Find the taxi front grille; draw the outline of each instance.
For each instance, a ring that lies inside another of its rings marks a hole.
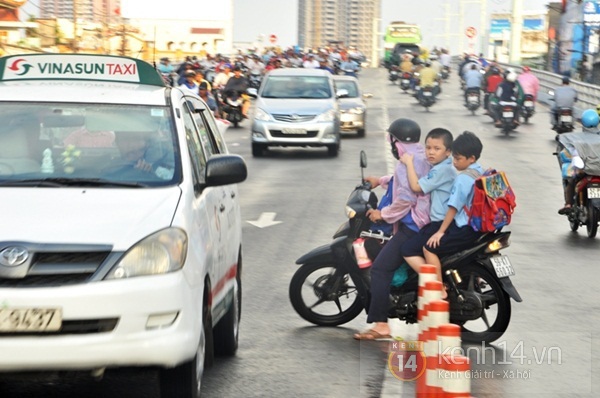
[[[53,287],[79,284],[88,282],[101,267],[102,265],[107,263],[107,259],[111,253],[110,251],[33,251],[31,261],[26,275],[22,277],[16,277],[8,275],[4,275],[0,271],[0,287],[28,288],[35,287]]]

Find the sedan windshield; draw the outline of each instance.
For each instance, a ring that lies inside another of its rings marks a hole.
[[[337,90],[344,89],[348,91],[348,98],[355,98],[359,96],[358,89],[357,85],[352,81],[339,80],[335,82],[336,88]]]
[[[332,94],[327,77],[317,76],[270,76],[265,83],[261,96],[265,98],[285,98],[308,99],[322,99],[331,98]]]
[[[173,127],[167,107],[151,106],[86,104],[22,103],[0,103],[0,118],[3,122],[0,126],[0,186],[32,186],[140,187],[172,185],[179,181],[181,175],[180,164]]]

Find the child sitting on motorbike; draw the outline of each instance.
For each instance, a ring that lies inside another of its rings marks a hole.
[[[474,133],[465,131],[454,140],[452,148],[453,165],[459,173],[454,180],[447,203],[447,210],[443,220],[437,231],[432,234],[423,247],[424,259],[426,263],[436,266],[439,281],[441,281],[441,266],[440,255],[455,253],[471,246],[482,234],[474,230],[468,223],[469,218],[467,210],[471,207],[474,191],[475,178],[465,170],[472,169],[481,176],[484,171],[477,161],[482,151],[482,143]],[[442,294],[442,298],[448,297],[445,290]]]
[[[565,215],[570,213],[574,202],[576,184],[586,175],[583,169],[583,162],[577,150],[570,140],[574,135],[587,134],[600,134],[598,127],[600,119],[596,110],[588,109],[582,113],[581,120],[583,128],[583,132],[569,133],[563,134],[559,136],[559,142],[564,146],[563,153],[559,153],[559,157],[564,154],[565,158],[558,158],[561,163],[561,168],[565,168],[563,175],[567,181],[563,184],[564,190],[565,204],[562,208],[558,210],[558,214]]]
[[[384,338],[391,338],[387,317],[389,306],[390,285],[395,271],[403,262],[400,252],[401,245],[408,239],[417,234],[418,230],[429,222],[430,197],[426,194],[413,192],[409,185],[406,166],[398,161],[395,170],[393,178],[393,197],[392,204],[380,210],[370,209],[367,214],[372,222],[379,222],[383,221],[394,224],[394,236],[389,240],[375,259],[371,268],[371,298],[368,312],[367,323],[376,323],[370,330],[360,333],[354,334],[354,338],[360,340],[376,340]],[[423,146],[419,143],[421,130],[418,124],[412,120],[402,118],[394,121],[390,126],[388,130],[392,153],[395,158],[399,160],[402,155],[409,153],[414,156],[414,169],[419,178],[426,176],[430,168],[427,162]],[[391,179],[390,175],[381,177],[370,176],[365,179],[374,188],[380,185],[385,187]]]
[[[413,158],[412,154],[404,154],[400,159],[407,167],[409,183],[412,190],[418,193],[429,193],[431,197],[430,223],[421,228],[418,234],[403,244],[401,248],[401,253],[407,263],[418,273],[421,265],[425,264],[423,249],[430,237],[439,230],[446,215],[451,190],[457,173],[452,164],[451,151],[453,137],[450,131],[442,128],[435,128],[428,133],[425,143],[428,162],[433,166],[428,175],[419,179],[414,169]],[[439,269],[438,278],[441,282],[441,273]]]

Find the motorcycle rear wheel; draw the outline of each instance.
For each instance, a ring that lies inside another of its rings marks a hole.
[[[462,331],[462,339],[465,341],[479,343],[483,342],[490,343],[498,339],[507,330],[511,316],[511,306],[510,297],[503,289],[496,276],[492,275],[488,270],[479,265],[473,264],[469,264],[460,270],[462,282],[459,286],[459,289],[478,293],[482,296],[483,306],[481,317],[475,320],[460,323]],[[490,322],[490,315],[496,315],[491,324]]]
[[[587,206],[587,211],[588,215],[586,224],[587,234],[589,238],[595,238],[597,233],[599,218],[600,218],[598,212],[593,205],[591,201],[589,201]]]
[[[357,317],[363,309],[357,289],[353,284],[352,280],[348,274],[342,275],[336,272],[336,267],[332,264],[327,263],[309,262],[300,267],[292,277],[289,288],[289,295],[292,306],[301,317],[311,323],[321,326],[336,326],[347,323]]]

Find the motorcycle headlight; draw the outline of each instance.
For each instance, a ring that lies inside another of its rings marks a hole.
[[[254,119],[256,120],[263,121],[267,121],[271,120],[271,118],[269,114],[263,110],[259,108],[257,108],[254,114]]]
[[[336,118],[336,111],[333,109],[331,109],[319,115],[316,119],[317,122],[327,122],[334,121]]]
[[[104,280],[124,279],[139,276],[156,275],[160,275],[176,271],[182,268],[185,262],[187,250],[187,236],[185,232],[178,228],[168,228],[149,236],[131,247],[106,276]]]

